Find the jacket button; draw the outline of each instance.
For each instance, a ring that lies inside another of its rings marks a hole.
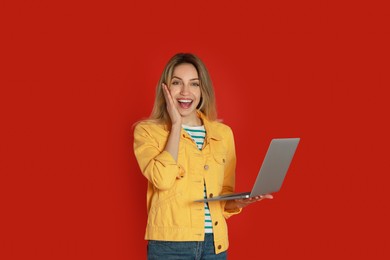
[[[225,159],[222,159],[223,163],[225,163]]]
[[[204,165],[204,169],[207,170],[209,169],[209,166],[208,165]]]
[[[221,245],[218,245],[218,246],[219,251],[222,247]]]
[[[218,225],[218,221],[216,221],[215,224],[216,227]]]
[[[210,193],[209,196],[209,198],[213,198],[213,193]]]

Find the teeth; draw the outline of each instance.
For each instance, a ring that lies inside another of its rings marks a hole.
[[[178,102],[185,103],[190,103],[193,101],[191,100],[178,100]]]

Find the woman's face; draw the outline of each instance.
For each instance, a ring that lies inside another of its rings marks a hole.
[[[169,85],[170,93],[172,97],[176,107],[183,118],[183,124],[193,123],[193,120],[197,120],[197,116],[196,109],[200,101],[201,97],[200,81],[198,75],[196,68],[192,64],[184,63],[186,64],[181,64],[175,67],[170,84]]]

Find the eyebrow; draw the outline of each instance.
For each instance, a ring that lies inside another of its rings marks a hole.
[[[176,78],[180,80],[183,80],[181,78],[177,76],[173,76],[172,79]],[[190,79],[190,81],[199,80],[199,78],[192,78],[194,79]]]

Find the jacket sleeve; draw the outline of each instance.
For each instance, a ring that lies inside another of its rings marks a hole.
[[[227,135],[227,151],[225,169],[224,180],[221,194],[226,194],[233,193],[235,190],[235,180],[236,160],[236,156],[234,138],[232,130],[228,127],[229,131]],[[238,209],[233,211],[229,211],[225,210],[225,205],[227,201],[221,201],[222,205],[222,207],[224,210],[223,214],[226,219],[232,216],[233,215],[240,213],[243,209]]]
[[[150,134],[150,130],[148,126],[138,124],[135,128],[134,133],[134,153],[142,173],[155,188],[161,190],[168,190],[173,187],[175,180],[184,176],[184,169],[180,166],[177,163],[169,152],[163,150],[165,147],[159,147],[157,139]]]

